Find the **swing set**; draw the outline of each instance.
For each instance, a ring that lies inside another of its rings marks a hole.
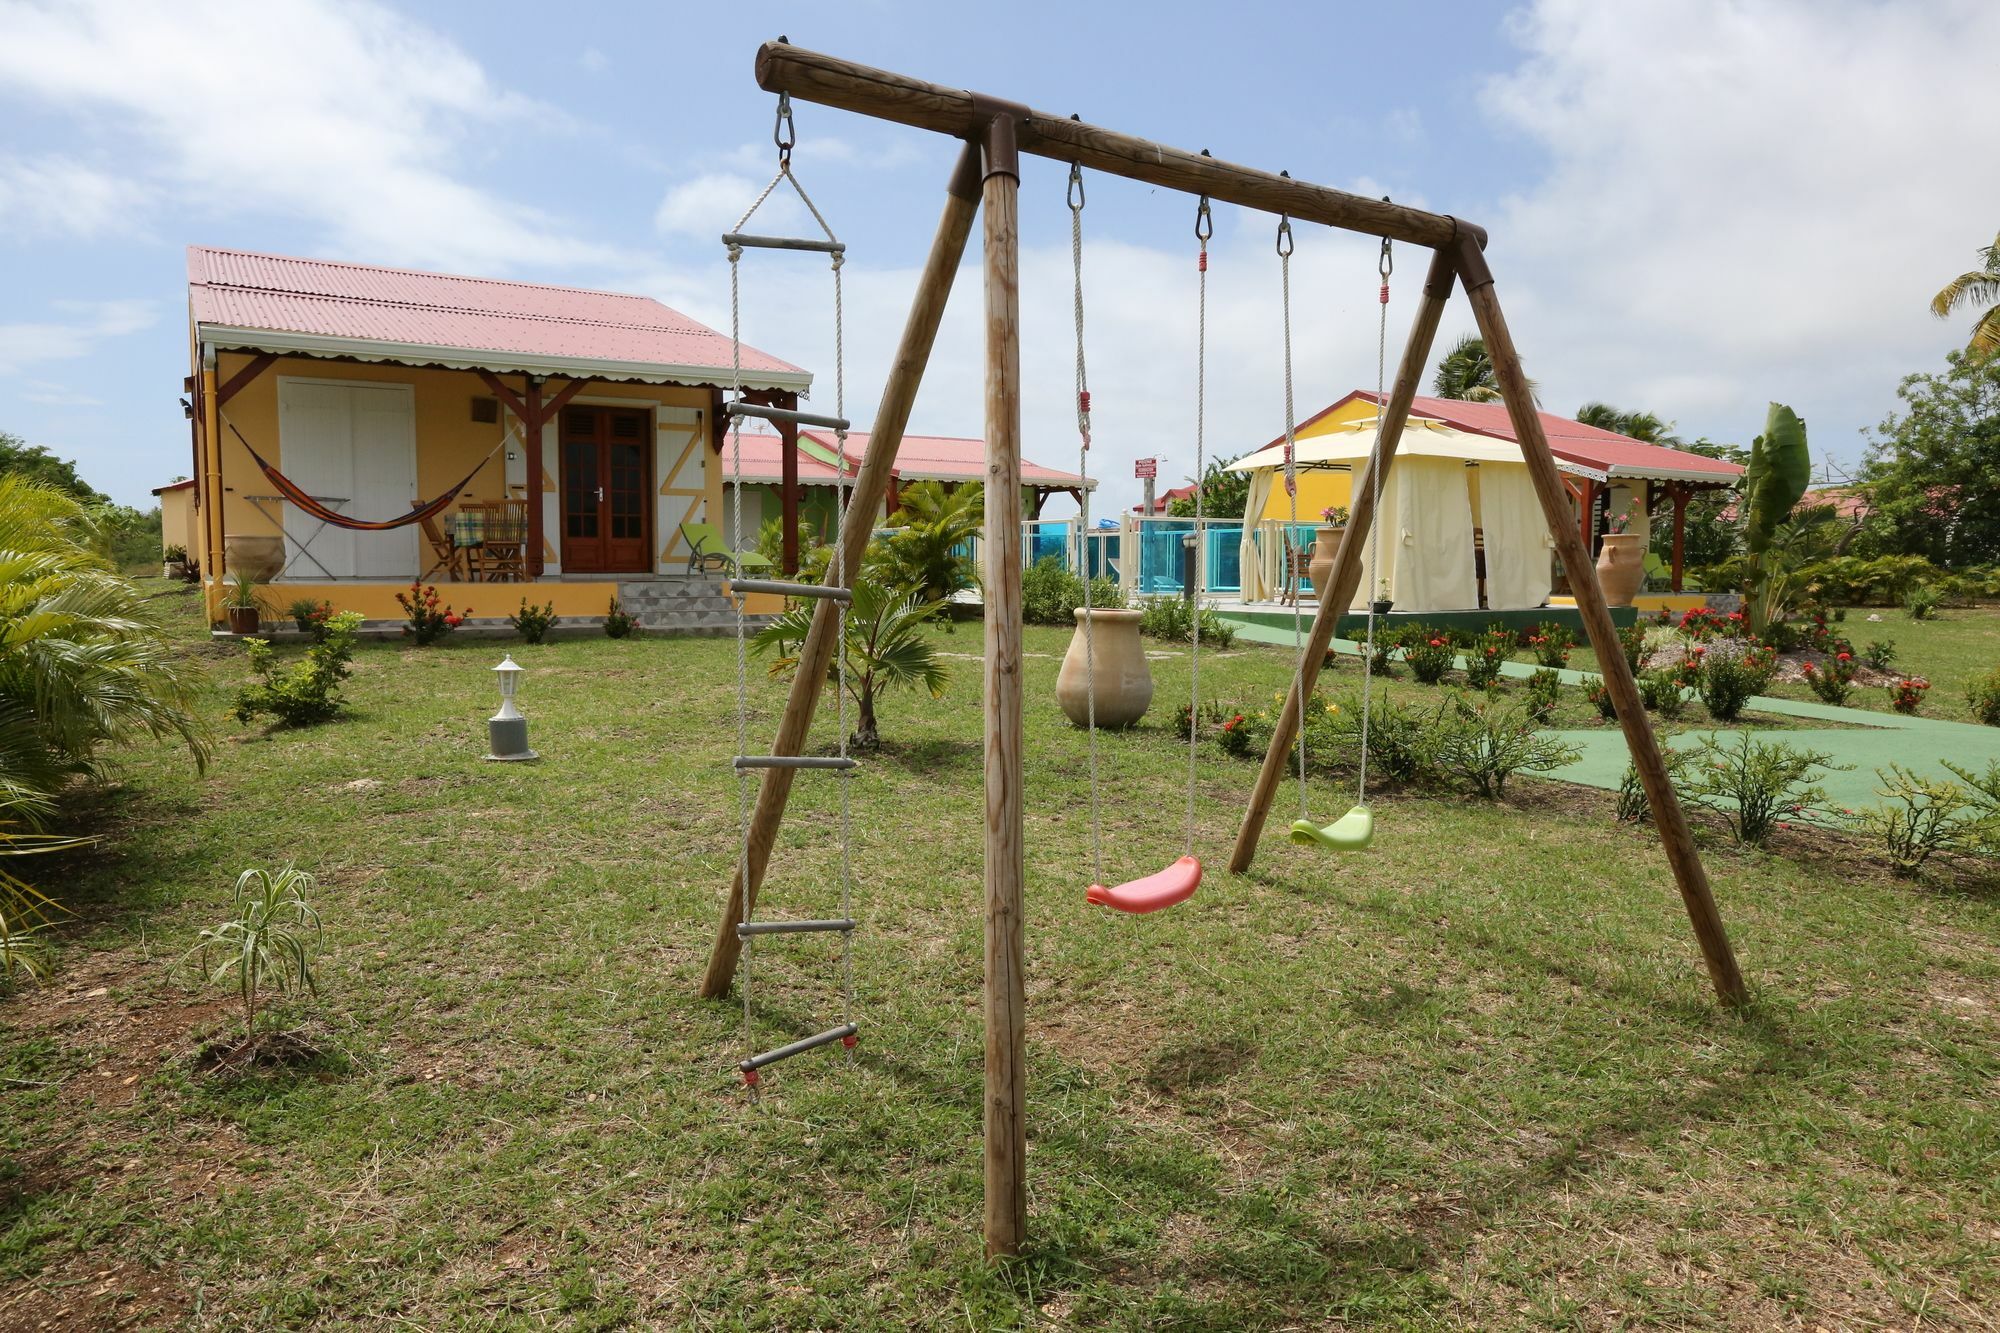
[[[1082,217],[1084,169],[1198,196],[1197,476],[1205,462],[1206,276],[1213,200],[1276,215],[1283,304],[1287,486],[1295,518],[1289,269],[1294,223],[1318,223],[1381,239],[1376,440],[1309,632],[1294,607],[1294,675],[1240,825],[1228,869],[1247,871],[1296,745],[1301,806],[1291,840],[1344,852],[1367,848],[1374,835],[1366,763],[1373,651],[1364,656],[1362,762],[1354,807],[1328,825],[1315,822],[1306,806],[1304,714],[1339,621],[1360,583],[1364,544],[1380,552],[1373,519],[1453,285],[1463,285],[1603,676],[1715,991],[1726,1005],[1744,1004],[1748,993],[1578,529],[1485,261],[1485,231],[1461,220],[1252,169],[1021,106],[796,48],[779,38],[758,50],[756,82],[779,97],[779,172],[751,212],[788,179],[825,233],[823,241],[748,235],[739,227],[724,239],[731,256],[733,309],[744,248],[819,251],[834,258],[836,347],[841,348],[839,273],[844,250],[790,173],[790,106],[793,98],[963,139],[943,208],[862,458],[850,485],[843,462],[840,507],[861,517],[841,524],[824,585],[737,582],[737,591],[777,591],[818,600],[770,754],[747,755],[746,671],[739,625],[739,857],[700,995],[719,998],[742,973],[748,1034],[747,962],[751,941],[765,934],[836,932],[842,937],[847,1016],[828,1030],[742,1061],[752,1091],[762,1068],[812,1048],[857,1043],[848,950],[853,932],[845,784],[858,763],[846,754],[844,702],[837,757],[801,755],[821,691],[837,661],[846,607],[904,432],[975,217],[982,217],[985,318],[984,816],[985,1244],[989,1257],[1019,1252],[1026,1221],[1023,700],[1018,193],[1022,152],[1069,165],[1077,344],[1076,382],[1080,461],[1090,449],[1091,408],[1083,350]],[[758,921],[752,917],[796,774],[835,769],[842,783],[841,917],[823,920]],[[1185,853],[1163,871],[1123,884],[1102,883],[1094,687],[1090,721],[1093,882],[1087,901],[1130,912],[1149,912],[1189,898],[1203,874],[1194,852],[1196,744],[1191,735]],[[1432,251],[1421,295],[1390,395],[1382,397],[1392,241]],[[746,404],[740,387],[727,412],[818,425],[845,434],[844,408],[827,418]],[[1095,673],[1088,598],[1082,616],[1087,672]],[[1189,692],[1198,711],[1200,652],[1197,624]],[[844,399],[842,356],[837,352],[836,395]],[[1367,638],[1372,651],[1377,626],[1371,605]],[[763,771],[753,803],[748,773]]]

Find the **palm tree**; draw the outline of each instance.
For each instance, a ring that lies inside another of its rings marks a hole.
[[[843,648],[848,691],[857,705],[858,717],[848,744],[856,750],[875,750],[881,745],[875,709],[877,695],[898,688],[922,685],[935,699],[943,696],[950,673],[923,629],[943,605],[914,593],[901,593],[865,572],[856,582],[847,614]],[[796,645],[802,644],[812,624],[813,606],[799,603],[758,634],[753,644],[759,653],[775,649],[779,655],[770,668],[772,676],[789,675],[798,668]],[[830,665],[828,680],[838,680],[838,670]]]
[[[1670,423],[1649,412],[1639,411],[1623,411],[1603,402],[1592,401],[1579,408],[1575,416],[1577,421],[1642,441],[1670,447],[1679,447],[1682,442]]]
[[[933,479],[912,484],[902,491],[898,510],[889,522],[902,528],[882,548],[882,577],[889,584],[916,592],[925,601],[942,603],[977,582],[974,562],[968,553],[970,540],[983,529],[983,489],[968,484],[950,488]]]
[[[1498,402],[1503,400],[1491,360],[1480,335],[1468,334],[1460,339],[1438,362],[1433,381],[1433,395],[1442,398],[1473,402]],[[1532,397],[1536,388],[1534,380],[1528,380],[1528,386]]]
[[[1931,302],[1932,313],[1941,319],[1963,306],[1991,306],[1974,322],[1966,353],[1974,362],[1982,362],[2000,352],[2000,234],[1996,234],[1994,243],[1979,251],[1983,267],[1959,275],[1938,292]]]

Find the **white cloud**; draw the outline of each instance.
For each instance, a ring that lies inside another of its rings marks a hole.
[[[578,59],[579,65],[588,72],[602,72],[610,67],[611,61],[605,53],[594,47],[584,49]]]
[[[716,172],[700,175],[670,187],[655,210],[655,226],[661,233],[690,235],[714,240],[728,230],[757,198],[764,182],[732,172]],[[789,186],[781,182],[756,212],[753,229],[768,234],[793,234],[807,215]]]
[[[2000,46],[2000,7],[1974,0],[1923,6],[1772,0],[1768,3],[1542,0],[1513,25],[1526,59],[1484,92],[1488,112],[1546,152],[1550,169],[1499,208],[1491,253],[1513,324],[1551,410],[1571,410],[1590,397],[1679,417],[1683,427],[1741,440],[1761,426],[1766,399],[1789,401],[1813,423],[1815,451],[1853,456],[1853,430],[1889,408],[1901,374],[1935,365],[1965,331],[1930,318],[1926,301],[1990,236],[2000,211],[2000,173],[1982,169],[1992,158],[1989,84],[1965,64],[1966,53]]]
[[[194,0],[173,9],[102,1],[55,6],[0,0],[0,86],[64,113],[109,112],[109,123],[135,136],[159,179],[205,209],[238,212],[269,211],[318,223],[328,248],[386,262],[435,263],[493,272],[622,260],[610,248],[576,239],[561,220],[459,178],[460,162],[483,135],[567,126],[562,114],[504,89],[454,43],[374,3],[295,0],[261,6],[253,23],[228,0]]]
[[[72,409],[101,407],[105,405],[103,400],[61,383],[43,380],[30,379],[23,382],[19,395],[22,400],[34,404]]]
[[[7,217],[9,234],[16,240],[47,236],[77,239],[140,229],[136,215],[149,193],[140,183],[58,155],[34,158],[0,157],[0,216]]]
[[[158,319],[153,303],[141,299],[98,302],[65,301],[53,303],[60,312],[75,317],[65,321],[20,322],[0,324],[0,374],[16,374],[32,364],[71,359],[87,355],[104,339],[128,335],[152,326]]]

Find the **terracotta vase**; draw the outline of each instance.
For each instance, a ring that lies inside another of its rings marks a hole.
[[[1086,671],[1085,609],[1075,609],[1077,627],[1060,669],[1056,690],[1058,701],[1068,719],[1078,727],[1087,726],[1090,720],[1088,679],[1095,677],[1095,721],[1099,728],[1124,728],[1137,722],[1149,708],[1154,688],[1139,629],[1142,612],[1135,610],[1097,609],[1088,613],[1092,619],[1090,650],[1092,670]]]
[[[1636,533],[1604,535],[1596,567],[1596,574],[1608,605],[1615,607],[1631,606],[1644,579],[1647,538]]]
[[[1337,551],[1345,530],[1344,526],[1321,525],[1317,528],[1308,567],[1308,576],[1316,597],[1324,597],[1329,583]]]
[[[244,607],[230,606],[225,609],[231,633],[239,635],[256,635],[261,627],[261,608],[256,606]]]
[[[245,572],[254,582],[267,583],[277,578],[285,566],[285,539],[278,535],[232,533],[225,535],[226,576]]]

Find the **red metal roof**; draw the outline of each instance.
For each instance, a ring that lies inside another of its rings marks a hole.
[[[197,484],[193,479],[184,479],[179,481],[167,484],[161,487],[152,489],[151,493],[157,496],[170,491],[175,491],[190,488]]]
[[[1156,495],[1155,503],[1157,511],[1164,513],[1167,507],[1173,500],[1183,498],[1192,498],[1196,487],[1192,484],[1171,488]],[[1141,514],[1144,510],[1144,502],[1132,506],[1132,512]]]
[[[742,471],[741,479],[747,483],[779,483],[782,479],[782,440],[775,434],[745,426],[741,438]],[[802,485],[831,486],[837,481],[836,469],[801,449],[798,454],[798,477]],[[736,481],[734,435],[725,435],[720,455],[724,482]]]
[[[1547,412],[1537,412],[1553,453],[1561,459],[1616,476],[1644,477],[1662,475],[1675,479],[1709,480],[1722,485],[1732,484],[1744,471],[1739,465],[1678,449],[1647,443]],[[1412,400],[1412,415],[1441,421],[1463,431],[1509,441],[1517,440],[1504,403],[1479,403],[1419,396]],[[1321,419],[1357,398],[1372,403],[1380,402],[1374,392],[1357,389],[1299,425],[1298,429]],[[1282,443],[1281,435],[1270,444]]]
[[[598,378],[727,383],[732,372],[730,339],[652,299],[643,296],[192,246],[188,248],[191,316],[214,345],[357,356],[363,359],[480,366],[490,369],[591,373]],[[745,380],[754,387],[804,387],[811,377],[800,368],[747,345],[741,349]]]
[[[895,475],[901,480],[983,481],[985,474],[985,442],[981,439],[954,437],[936,437],[905,434],[899,447]],[[1022,459],[1022,478],[1026,485],[1049,488],[1095,487],[1094,480]],[[847,437],[847,455],[857,469],[864,456],[870,436],[870,432],[850,432]],[[831,452],[835,447],[835,436],[831,431],[800,431]]]

